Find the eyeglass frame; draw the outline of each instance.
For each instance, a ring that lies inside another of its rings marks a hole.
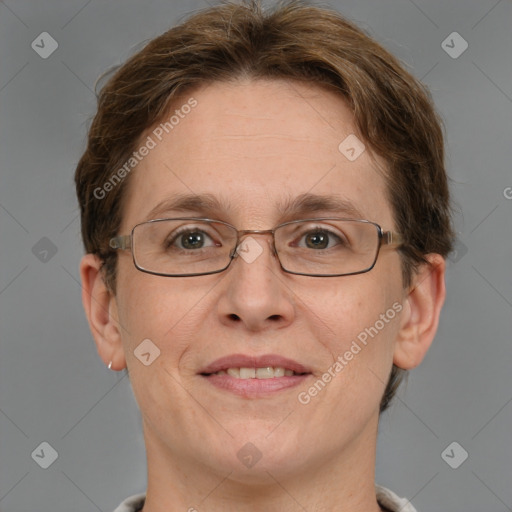
[[[136,224],[128,235],[121,235],[113,237],[109,240],[109,247],[114,250],[130,250],[132,256],[132,260],[136,269],[144,273],[164,277],[191,277],[216,274],[223,272],[228,269],[234,259],[238,256],[238,252],[241,242],[242,237],[252,234],[272,234],[272,242],[273,254],[277,259],[283,271],[290,274],[311,277],[339,277],[362,274],[371,271],[376,264],[382,246],[398,246],[404,243],[404,239],[401,234],[391,230],[384,231],[380,225],[375,222],[363,219],[331,217],[311,218],[288,221],[280,224],[271,229],[265,230],[239,230],[234,226],[226,222],[214,219],[207,218],[187,217],[179,217],[175,218],[163,218],[153,219]],[[305,222],[311,222],[326,221],[329,220],[359,222],[372,225],[377,228],[378,242],[376,253],[372,265],[366,269],[355,272],[339,274],[314,274],[294,272],[284,268],[275,245],[275,231],[287,225]],[[226,266],[218,270],[201,273],[179,274],[167,274],[148,270],[140,266],[136,260],[132,244],[134,231],[139,226],[159,222],[173,220],[184,220],[212,222],[222,224],[236,231],[236,243],[229,256],[229,260]]]

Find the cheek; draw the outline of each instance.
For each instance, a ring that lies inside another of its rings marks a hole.
[[[123,328],[122,337],[127,359],[127,363],[130,371],[134,352],[142,341],[148,339],[168,358],[177,360],[186,348],[187,337],[182,334],[191,331],[191,323],[194,323],[194,313],[198,300],[197,293],[194,293],[193,286],[183,287],[182,283],[171,278],[166,278],[143,273],[134,268],[119,268],[118,289],[119,318]]]
[[[141,409],[147,420],[156,425],[160,420],[168,422],[169,415],[173,418],[173,426],[192,415],[197,414],[186,390],[191,386],[180,368],[190,349],[194,347],[205,312],[200,299],[205,295],[204,284],[200,288],[190,280],[185,287],[182,282],[142,273],[134,269],[136,273],[119,274],[118,298],[120,322],[123,326],[122,337],[127,366],[134,393]],[[168,432],[167,436],[175,435]]]
[[[301,310],[298,314],[308,318],[311,323],[317,329],[324,332],[324,339],[329,340],[329,344],[340,345],[342,349],[344,345],[350,339],[355,339],[360,334],[364,339],[364,333],[377,323],[377,331],[389,330],[388,326],[397,322],[390,322],[397,317],[397,308],[393,309],[393,303],[400,300],[400,295],[395,286],[372,276],[368,273],[357,276],[343,277],[320,286],[323,283],[313,283],[294,290],[295,294],[302,299],[298,303]]]
[[[217,281],[215,276],[197,278],[166,278],[147,274],[128,268],[125,274],[119,273],[118,301],[120,321],[125,328],[122,333],[122,337],[128,370],[131,376],[138,376],[145,368],[137,357],[145,340],[150,340],[158,356],[151,370],[169,371],[173,376],[163,377],[171,380],[166,385],[179,386],[190,386],[189,379],[195,375],[196,368],[194,364],[198,353],[204,352],[215,339],[211,334],[218,326],[215,320],[215,286]],[[154,379],[152,375],[140,374],[143,379]],[[161,383],[155,382],[157,388]]]
[[[303,298],[301,307],[303,316],[309,318],[309,327],[316,340],[322,344],[326,366],[323,370],[327,375],[323,379],[329,381],[327,386],[333,390],[345,401],[360,400],[365,396],[374,396],[377,401],[384,390],[392,365],[394,343],[398,332],[400,315],[402,308],[400,292],[392,281],[388,283],[385,278],[363,274],[340,279],[336,286],[311,287],[300,292]]]

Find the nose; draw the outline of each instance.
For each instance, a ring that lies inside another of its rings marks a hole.
[[[272,236],[252,233],[244,236],[237,249],[237,253],[227,272],[222,284],[223,288],[217,304],[217,309],[220,320],[224,325],[235,326],[253,332],[286,327],[293,321],[295,314],[295,307],[292,292],[285,283],[286,275],[282,270],[273,248]]]

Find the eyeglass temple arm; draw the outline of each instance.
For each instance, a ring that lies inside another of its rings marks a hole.
[[[119,249],[123,250],[130,249],[131,247],[131,235],[125,235],[123,236],[119,236],[112,238],[109,242],[109,246],[113,249]]]
[[[404,238],[398,233],[391,231],[385,231],[382,233],[381,244],[382,245],[398,245],[403,243],[404,242]]]

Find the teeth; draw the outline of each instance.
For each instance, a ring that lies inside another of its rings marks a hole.
[[[274,370],[274,377],[281,377],[285,375],[285,372],[284,368],[280,367],[275,367]],[[293,372],[292,373],[293,375]]]
[[[216,372],[216,375],[224,375],[228,374],[232,377],[239,379],[265,379],[276,378],[286,376],[293,376],[296,372],[282,367],[277,367],[267,366],[269,367],[253,368],[242,367],[240,368],[230,368]]]
[[[242,367],[241,369],[240,367],[240,379],[246,379],[255,378],[256,374],[256,369],[254,368],[246,368]]]
[[[256,372],[256,378],[260,379],[264,379],[273,378],[274,376],[274,371],[273,367],[266,367],[264,368],[257,368],[255,374]]]

